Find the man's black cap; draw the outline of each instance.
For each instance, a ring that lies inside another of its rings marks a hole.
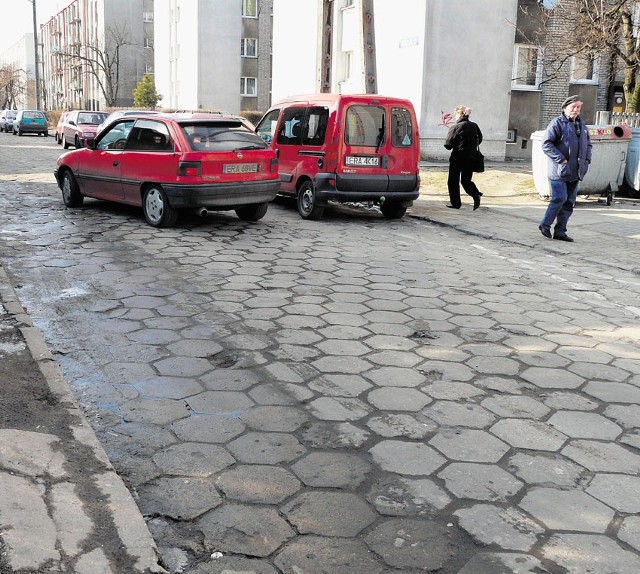
[[[561,108],[563,109],[570,104],[580,101],[581,101],[579,96],[577,95],[573,95],[568,97],[562,102]]]

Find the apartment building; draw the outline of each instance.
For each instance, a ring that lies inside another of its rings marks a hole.
[[[265,110],[271,101],[271,41],[273,0],[155,0],[155,75],[156,89],[163,97],[159,106],[172,109],[220,109],[235,113],[252,110]]]
[[[9,65],[16,73],[18,78],[24,88],[21,92],[16,94],[16,100],[15,104],[17,108],[34,108],[36,107],[35,66],[34,37],[32,33],[28,33],[0,55],[0,63]]]
[[[43,99],[45,109],[104,109],[110,107],[127,107],[133,104],[133,90],[145,73],[153,73],[153,0],[75,0],[41,27],[43,78]]]

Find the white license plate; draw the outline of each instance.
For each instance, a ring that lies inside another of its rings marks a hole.
[[[243,164],[223,164],[223,173],[254,173],[259,171],[257,163],[247,163]]]
[[[345,164],[349,166],[356,166],[375,167],[379,167],[379,157],[351,156],[346,156],[345,160]]]

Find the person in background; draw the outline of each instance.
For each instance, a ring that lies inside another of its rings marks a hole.
[[[592,147],[588,131],[580,116],[582,103],[576,94],[565,99],[561,104],[562,114],[551,121],[544,134],[542,144],[542,150],[548,157],[548,176],[551,194],[550,203],[538,227],[544,237],[570,242],[575,241],[567,233],[567,225],[573,211],[577,196],[579,182],[586,174],[591,161]],[[555,226],[552,235],[551,228],[555,221]]]
[[[448,186],[450,203],[447,207],[457,209],[461,208],[460,184],[466,193],[473,198],[474,206],[474,211],[479,207],[482,194],[472,180],[473,170],[473,164],[479,145],[482,141],[482,134],[478,125],[468,119],[472,109],[461,105],[456,107],[455,112],[456,123],[449,130],[444,145],[445,149],[452,150],[449,161]]]

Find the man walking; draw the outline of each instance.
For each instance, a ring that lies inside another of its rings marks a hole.
[[[570,242],[575,241],[567,233],[567,225],[576,201],[579,181],[583,180],[591,160],[592,146],[587,129],[580,116],[582,103],[576,94],[565,99],[562,104],[562,114],[551,121],[545,132],[542,144],[542,150],[549,158],[548,176],[551,192],[550,203],[538,228],[544,237]],[[555,221],[553,236],[550,229]]]

